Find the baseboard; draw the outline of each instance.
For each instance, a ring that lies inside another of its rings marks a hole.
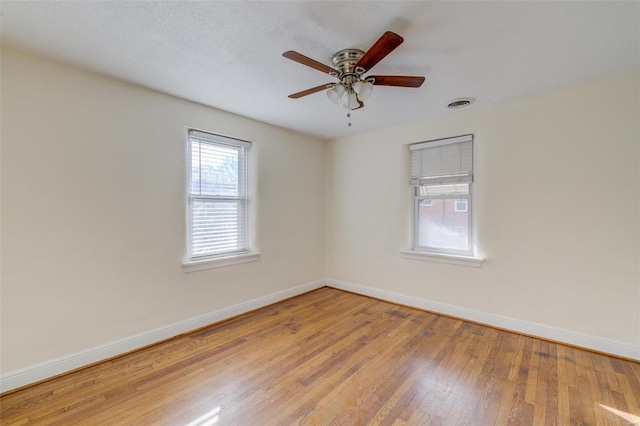
[[[640,361],[640,346],[603,339],[598,337],[465,308],[355,284],[331,279],[324,279],[311,282],[203,315],[76,353],[50,360],[0,376],[0,394],[108,359],[233,317],[325,286],[347,291],[391,302],[463,319],[499,328],[621,357]]]
[[[327,286],[395,303],[463,319],[498,328],[570,345],[625,358],[640,361],[640,346],[609,340],[594,336],[557,328],[545,325],[493,314],[405,295],[351,283],[326,278],[325,282]]]
[[[76,353],[47,361],[0,376],[0,393],[2,393],[34,383],[120,355],[224,320],[322,287],[326,285],[324,280],[318,280],[255,299],[203,315],[166,326]]]

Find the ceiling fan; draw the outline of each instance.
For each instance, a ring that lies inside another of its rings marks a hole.
[[[402,37],[388,30],[381,36],[367,52],[353,48],[343,49],[334,54],[332,58],[332,68],[294,51],[288,51],[283,54],[284,57],[310,67],[337,78],[340,82],[334,83],[329,83],[289,95],[289,98],[296,99],[325,90],[328,97],[333,103],[339,104],[346,93],[346,95],[342,105],[350,111],[364,107],[364,102],[372,93],[374,85],[419,88],[426,78],[422,76],[390,76],[386,75],[370,76],[363,76],[381,60],[400,45],[404,41]],[[350,112],[346,116],[350,118]],[[347,125],[351,126],[350,120]]]

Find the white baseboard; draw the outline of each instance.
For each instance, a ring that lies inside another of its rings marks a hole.
[[[487,313],[470,309],[400,294],[332,279],[315,281],[245,302],[200,316],[76,353],[50,360],[0,376],[0,393],[5,392],[132,351],[253,310],[326,286],[425,310],[542,338],[640,361],[640,346],[605,339],[598,337],[507,317]]]
[[[588,349],[600,352],[640,361],[640,346],[627,343],[608,340],[594,336],[557,328],[545,325],[483,312],[447,304],[395,293],[383,290],[346,282],[326,278],[325,282],[327,286],[391,302],[463,319],[503,329]]]
[[[298,286],[255,299],[203,315],[166,326],[76,353],[50,360],[0,376],[0,389],[1,393],[52,377],[150,345],[247,312],[326,286],[324,280],[318,280]]]

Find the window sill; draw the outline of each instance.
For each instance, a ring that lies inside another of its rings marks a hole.
[[[428,261],[451,264],[472,267],[480,268],[484,259],[476,257],[455,255],[435,253],[431,253],[416,251],[401,251],[401,256],[403,259]]]
[[[258,261],[262,252],[248,252],[250,253],[245,253],[199,260],[193,261],[187,261],[182,263],[183,270],[188,273],[198,271],[229,266],[245,263]]]

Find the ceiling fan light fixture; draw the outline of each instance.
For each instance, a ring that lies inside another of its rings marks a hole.
[[[350,93],[344,98],[343,107],[347,109],[354,109],[358,107],[359,105],[356,93],[352,91],[351,93]]]
[[[363,101],[367,99],[371,96],[373,89],[373,85],[370,81],[359,80],[352,84],[353,89],[358,96],[359,99]]]
[[[364,82],[361,80],[359,80],[354,83],[353,83],[352,87],[356,94],[360,95],[361,90],[364,85]]]
[[[326,91],[327,96],[329,100],[335,104],[340,104],[341,99],[344,93],[345,93],[345,89],[343,85],[339,83],[337,84],[336,84],[331,88]]]
[[[358,92],[357,91],[359,99],[363,101],[368,99],[371,95],[373,91],[373,85],[371,82],[367,81],[362,83],[362,86]]]

